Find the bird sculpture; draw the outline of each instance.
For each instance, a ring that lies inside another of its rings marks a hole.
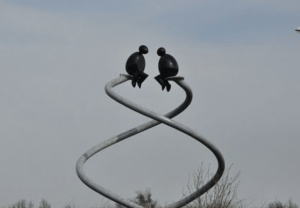
[[[167,89],[167,91],[170,91],[171,87],[171,86],[167,79],[166,78],[174,76],[176,76],[179,70],[179,68],[177,62],[174,57],[168,54],[166,54],[166,50],[162,47],[157,50],[157,54],[161,57],[159,61],[158,66],[160,74],[157,76],[155,78],[162,87],[162,90]]]
[[[132,82],[132,86],[135,87],[137,83],[140,89],[142,84],[148,76],[145,72],[144,74],[145,66],[145,59],[143,55],[148,53],[148,48],[142,44],[139,48],[139,52],[136,52],[129,56],[128,61],[127,59],[126,65],[125,67],[128,74],[133,76]]]

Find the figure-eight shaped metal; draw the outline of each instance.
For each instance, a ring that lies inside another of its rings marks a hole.
[[[111,89],[112,88],[129,80],[133,80],[133,76],[121,74],[119,77],[106,84],[105,88],[106,94],[116,101],[129,108],[152,119],[153,120],[131,129],[112,138],[97,145],[86,152],[78,159],[76,166],[76,171],[78,176],[82,181],[84,183],[93,190],[102,195],[128,208],[143,208],[143,207],[127,199],[121,197],[95,183],[86,176],[83,170],[83,166],[86,161],[95,154],[103,150],[108,147],[155,126],[161,123],[163,123],[184,133],[190,136],[204,145],[215,155],[218,163],[218,169],[212,178],[203,186],[188,196],[168,206],[170,208],[179,208],[186,205],[206,192],[216,184],[223,174],[225,167],[224,158],[218,149],[210,142],[191,129],[171,119],[181,113],[188,107],[192,100],[192,92],[189,86],[184,81],[183,77],[169,77],[167,80],[176,82],[186,93],[186,98],[182,104],[175,109],[165,115],[164,116],[138,105],[119,95]]]

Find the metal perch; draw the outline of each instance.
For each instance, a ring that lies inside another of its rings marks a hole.
[[[121,74],[119,77],[106,84],[105,89],[108,96],[125,106],[143,115],[153,119],[153,120],[131,129],[107,140],[97,145],[86,152],[78,159],[76,166],[76,171],[79,178],[89,187],[98,193],[128,208],[143,208],[143,207],[127,199],[121,197],[95,183],[86,176],[83,170],[83,166],[86,161],[95,154],[103,150],[136,134],[140,133],[157,125],[163,123],[190,136],[204,145],[210,150],[212,151],[216,158],[218,163],[218,168],[215,174],[205,185],[188,196],[168,206],[170,208],[178,208],[186,205],[206,192],[216,184],[223,174],[225,167],[225,163],[222,155],[218,149],[211,143],[193,130],[171,119],[181,113],[188,107],[192,100],[192,92],[189,86],[184,82],[184,78],[180,77],[169,77],[164,79],[169,81],[173,81],[181,87],[185,91],[186,95],[184,102],[175,109],[163,116],[134,103],[114,92],[112,88],[134,78],[134,76]]]

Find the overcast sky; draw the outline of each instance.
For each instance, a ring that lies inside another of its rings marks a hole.
[[[83,207],[101,204],[102,197],[84,185],[76,175],[75,166],[77,159],[91,147],[129,129],[149,120],[110,99],[103,90],[106,83],[124,73],[127,58],[143,44],[148,46],[150,52],[145,56],[148,78],[143,84],[142,89],[132,88],[130,81],[115,89],[118,93],[146,107],[163,114],[179,105],[185,98],[184,92],[174,83],[170,92],[163,91],[153,77],[158,74],[156,50],[162,46],[178,60],[180,76],[184,76],[194,93],[194,98],[190,108],[174,119],[195,130],[215,144],[223,154],[227,165],[233,164],[232,175],[241,170],[239,196],[253,202],[253,207],[275,200],[287,201],[290,197],[300,206],[300,150],[300,81],[300,35],[293,30],[300,25],[300,2],[296,0],[273,0],[181,1],[177,0],[153,1],[124,0],[108,1],[74,1],[2,0],[0,4],[0,159],[0,206],[6,206],[20,199],[32,200],[36,205],[44,197],[56,208],[71,203]],[[102,186],[126,198],[134,197],[136,191],[150,188],[154,197],[162,204],[179,200],[191,174],[202,164],[216,171],[216,158],[198,142],[164,125],[155,128],[120,143],[96,155],[85,166],[86,174]]]

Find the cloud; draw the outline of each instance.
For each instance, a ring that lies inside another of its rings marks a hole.
[[[74,168],[77,158],[85,151],[100,142],[148,120],[109,99],[105,94],[103,88],[106,83],[125,71],[124,65],[129,55],[137,50],[140,44],[148,45],[150,52],[146,56],[147,72],[150,76],[141,89],[133,89],[128,82],[115,90],[122,95],[158,112],[165,113],[183,100],[184,94],[174,85],[170,93],[163,92],[152,77],[158,74],[156,49],[162,46],[177,59],[180,68],[179,75],[184,77],[194,90],[194,102],[177,120],[198,131],[217,145],[224,154],[227,163],[235,162],[236,169],[242,169],[244,176],[254,188],[240,188],[245,196],[254,195],[257,188],[277,187],[275,181],[284,181],[283,176],[269,177],[270,170],[262,165],[272,162],[274,157],[280,160],[278,168],[292,169],[283,162],[291,159],[288,150],[297,144],[298,126],[299,87],[298,76],[299,35],[293,31],[293,14],[297,11],[290,0],[283,5],[278,1],[269,6],[267,1],[222,2],[218,1],[193,1],[183,4],[179,1],[147,2],[132,1],[126,4],[84,4],[83,8],[77,4],[70,7],[56,2],[51,5],[0,3],[1,46],[0,53],[2,59],[0,64],[1,128],[1,162],[5,167],[0,178],[2,198],[9,204],[21,198],[37,200],[44,197],[60,207],[75,197],[75,203],[86,205],[97,201],[99,196],[83,185],[76,176]],[[209,151],[191,139],[165,126],[161,126],[119,144],[93,159],[87,166],[88,173],[96,180],[128,198],[138,189],[151,187],[155,196],[163,201],[172,201],[181,196],[181,188],[186,184],[188,176],[202,161],[215,165],[215,160]],[[281,188],[291,197],[294,192],[287,190],[291,182]],[[276,156],[284,142],[285,146],[281,159]],[[256,183],[252,174],[261,176],[261,183]],[[265,157],[265,151],[272,152],[271,156]],[[265,197],[273,199],[271,194],[265,193]],[[255,169],[256,163],[261,169]]]

